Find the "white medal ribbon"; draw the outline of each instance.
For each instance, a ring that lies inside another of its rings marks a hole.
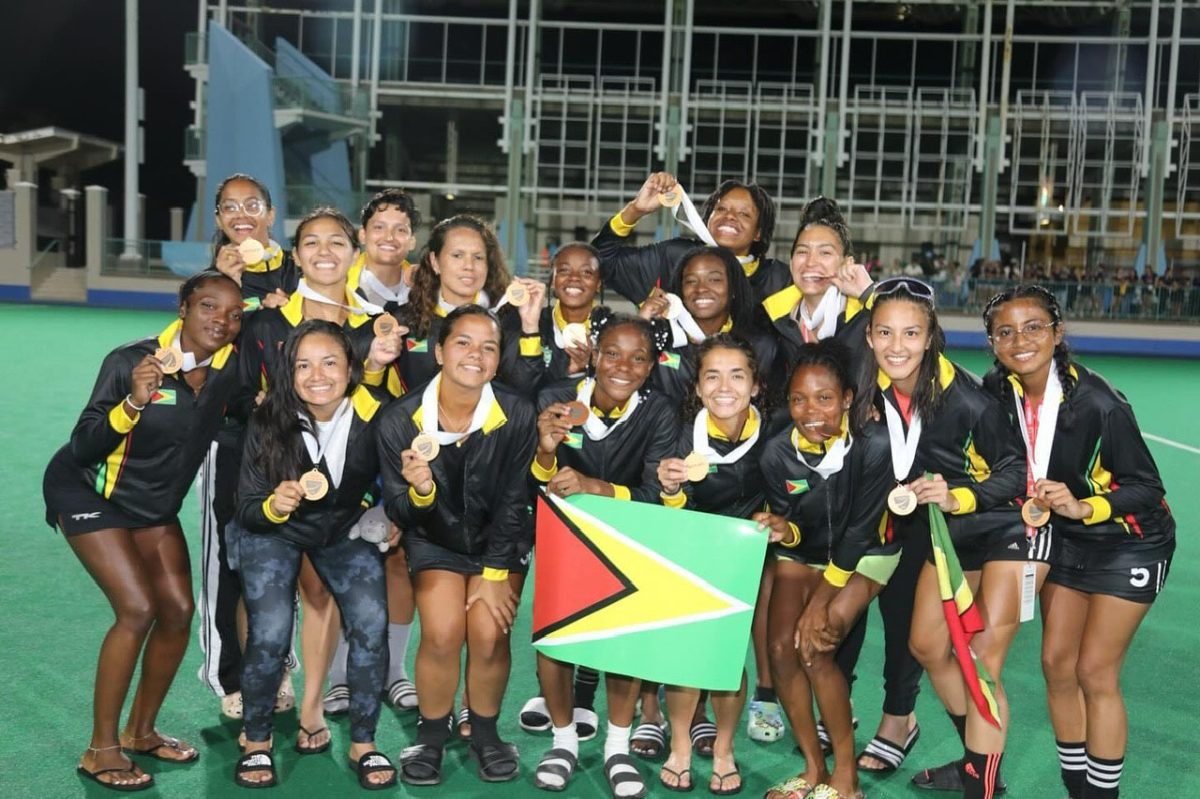
[[[845,307],[845,299],[835,286],[831,285],[826,291],[818,305],[816,311],[810,314],[806,303],[802,300],[798,303],[794,317],[798,323],[808,330],[819,341],[833,336],[836,332],[838,318]]]
[[[834,474],[838,473],[844,466],[845,458],[851,447],[851,436],[839,437],[827,449],[825,454],[820,462],[814,466],[809,464],[804,458],[801,450],[797,445],[797,439],[800,435],[799,431],[792,429],[792,443],[796,453],[797,460],[807,468],[818,473],[823,479],[827,480]]]
[[[391,301],[401,305],[406,303],[411,289],[402,278],[400,283],[394,288],[386,285],[364,265],[359,277],[359,286],[367,296],[368,301],[375,302],[370,295],[377,297],[383,302]]]
[[[347,442],[352,420],[351,400],[347,398],[342,401],[331,420],[325,423],[317,423],[316,435],[306,430],[302,431],[302,438],[315,470],[324,457],[335,488],[339,485],[343,474]],[[300,414],[301,419],[307,418]]]
[[[447,432],[438,429],[438,391],[441,379],[440,371],[428,384],[422,393],[422,432],[433,436],[441,446],[455,443],[481,428],[486,420],[494,399],[494,393],[490,383],[484,384],[480,398],[473,413],[471,422],[466,432]]]
[[[177,332],[173,340],[173,346],[183,353],[183,357],[181,369],[184,373],[189,372],[197,368],[205,367],[211,364],[213,358],[212,354],[202,362],[197,362],[195,356],[192,352],[183,350],[181,339],[181,333]]]
[[[1022,438],[1024,443],[1028,466],[1034,482],[1046,476],[1057,423],[1058,411],[1062,396],[1062,386],[1053,364],[1051,364],[1044,394],[1037,413],[1038,423],[1036,439],[1031,446],[1023,399],[1014,392],[1014,399]]]
[[[631,418],[640,401],[640,394],[636,391],[631,395],[624,413],[610,426],[603,424],[605,423],[592,412],[591,400],[596,382],[593,378],[587,378],[578,390],[577,398],[588,410],[588,416],[583,425],[584,431],[589,439],[595,441],[603,440],[621,425]]]
[[[568,345],[563,332],[563,329],[559,327],[557,319],[558,315],[552,312],[551,323],[554,343],[557,348],[565,351]],[[557,308],[557,299],[554,307]]]
[[[902,483],[908,476],[915,458],[922,430],[922,422],[918,412],[913,411],[906,436],[900,412],[885,398],[883,403],[890,442],[891,457],[894,475],[897,483]]]
[[[677,183],[671,191],[681,193],[681,202],[673,208],[669,209],[673,217],[682,225],[690,230],[708,246],[719,247],[717,243],[682,185]],[[736,256],[740,264],[745,265],[758,259],[752,255]],[[679,214],[681,209],[684,215],[681,219]]]
[[[681,303],[679,315],[674,319],[668,319],[672,335],[672,348],[684,347],[690,343],[699,343],[704,341],[708,336],[700,327],[688,310]]]
[[[319,303],[334,306],[347,310],[354,314],[363,315],[378,315],[384,312],[383,308],[368,301],[357,295],[348,295],[347,299],[353,299],[358,305],[349,305],[337,302],[321,294],[307,284],[303,277],[298,284],[297,292],[304,298]]]
[[[439,289],[437,307],[447,315],[461,306],[451,304],[445,300]],[[486,292],[481,289],[470,303],[463,303],[464,305],[473,303],[488,308],[490,300]],[[507,302],[505,298],[494,308],[489,309],[494,311],[501,307]]]
[[[754,407],[750,405],[747,425],[753,419],[757,419],[759,423],[749,438],[740,444],[726,455],[720,455],[710,443],[708,432],[709,411],[703,407],[697,415],[693,424],[693,450],[705,456],[710,464],[733,464],[740,460],[754,445],[758,441],[761,430],[761,418]]]

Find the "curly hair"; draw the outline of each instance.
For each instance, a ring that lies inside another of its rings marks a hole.
[[[410,337],[423,338],[428,335],[440,294],[440,276],[434,270],[432,262],[433,257],[440,254],[445,245],[449,232],[455,229],[465,228],[476,232],[484,242],[487,261],[487,273],[484,290],[490,301],[498,301],[510,281],[510,277],[499,242],[495,234],[483,220],[471,215],[458,215],[438,222],[431,232],[429,240],[423,249],[419,265],[414,274],[413,284],[408,302],[400,309],[404,318],[400,321],[410,328]]]
[[[750,244],[750,253],[757,258],[762,258],[769,252],[775,226],[776,216],[775,204],[765,189],[755,182],[745,182],[733,179],[724,180],[708,197],[700,210],[700,215],[706,224],[721,199],[727,194],[736,189],[745,190],[750,196],[758,212],[758,238]]]

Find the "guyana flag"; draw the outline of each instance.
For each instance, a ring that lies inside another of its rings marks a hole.
[[[543,494],[537,498],[534,574],[533,642],[536,649],[550,658],[657,682],[715,690],[736,690],[740,684],[767,539],[752,521],[590,495],[564,498]]]
[[[985,720],[1000,728],[998,708],[995,698],[994,683],[983,664],[976,659],[970,648],[971,638],[985,627],[970,588],[964,576],[941,509],[936,504],[929,504],[931,539],[940,596],[954,651],[972,699]]]

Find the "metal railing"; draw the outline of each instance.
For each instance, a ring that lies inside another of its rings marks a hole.
[[[1200,323],[1200,285],[1190,277],[1174,280],[1167,278],[1155,283],[1126,279],[1063,281],[1036,281],[1055,295],[1066,316],[1071,319],[1166,321]],[[994,295],[1023,283],[1027,284],[1034,281],[1016,281],[992,278],[968,278],[961,280],[949,278],[932,282],[937,292],[937,308],[975,314],[981,313],[987,302]]]
[[[145,240],[105,239],[100,273],[105,276],[124,277],[153,277],[178,278],[168,267],[162,257],[163,242],[159,240]]]
[[[366,91],[323,81],[292,77],[276,77],[272,79],[276,108],[298,107],[307,110],[364,120],[369,119],[370,98]]]

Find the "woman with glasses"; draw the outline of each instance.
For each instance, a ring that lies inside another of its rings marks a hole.
[[[242,286],[247,311],[253,311],[265,303],[270,307],[278,307],[296,287],[300,275],[290,256],[280,244],[269,237],[276,215],[269,191],[261,181],[245,173],[234,173],[221,182],[217,189],[214,211],[215,221],[212,267],[232,278]]]
[[[929,515],[924,505],[935,504],[946,516],[947,530],[968,583],[978,598],[984,629],[969,642],[975,658],[994,681],[993,700],[983,710],[978,703],[987,697],[986,686],[976,692],[952,652],[950,629],[945,618],[937,571],[931,557],[923,566],[916,586],[909,646],[929,675],[933,686],[964,740],[963,796],[972,799],[994,796],[1010,718],[1001,672],[1008,649],[1027,610],[1022,600],[1023,580],[1036,589],[1048,569],[1049,535],[1027,536],[1015,499],[1024,489],[1023,459],[995,398],[970,374],[944,357],[945,339],[934,308],[932,286],[905,276],[877,284],[866,331],[874,362],[863,365],[854,410],[860,425],[877,416],[885,421],[891,443],[892,471],[896,484],[888,498],[894,524],[905,547],[930,538]]]
[[[1175,546],[1175,521],[1165,502],[1163,484],[1127,400],[1105,380],[1069,357],[1060,305],[1054,295],[1040,286],[1020,286],[992,297],[982,316],[997,362],[985,381],[1009,415],[1015,439],[1024,442],[1027,467],[1025,504],[1037,503],[1037,520],[1054,529],[1057,548],[1040,595],[1043,620],[1042,662],[1063,783],[1072,799],[1117,797],[1129,727],[1120,688],[1120,670],[1133,637],[1165,582]]]
[[[200,679],[221,698],[223,715],[240,719],[242,711],[240,680],[242,665],[238,625],[241,591],[239,577],[230,567],[223,532],[235,513],[234,505],[244,430],[242,422],[228,417],[220,429],[200,472],[202,548],[201,587],[199,598],[200,627],[199,636],[204,656]],[[269,237],[276,215],[267,186],[249,174],[235,173],[222,180],[215,195],[212,268],[234,280],[241,288],[244,312],[249,313],[264,307],[279,307],[295,288],[300,275],[289,252]],[[289,676],[280,688],[277,710],[289,710],[295,703]]]

